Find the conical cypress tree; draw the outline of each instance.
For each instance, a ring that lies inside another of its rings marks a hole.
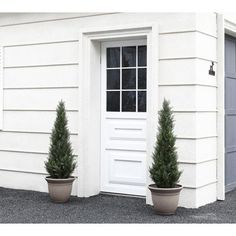
[[[179,180],[181,173],[178,169],[177,157],[177,153],[175,145],[176,139],[173,129],[174,129],[174,119],[172,110],[168,101],[164,100],[161,111],[159,113],[159,124],[157,137],[153,155],[153,162],[152,166],[149,171],[150,171],[150,175],[153,181],[157,187],[164,188],[171,188],[175,187]]]
[[[60,101],[57,107],[57,115],[52,132],[50,140],[50,144],[49,155],[48,159],[45,163],[45,167],[51,178],[62,179],[69,178],[76,167],[76,163],[74,159],[73,151],[71,146],[70,137],[69,131],[67,126],[68,122],[66,115],[65,106],[63,101]]]

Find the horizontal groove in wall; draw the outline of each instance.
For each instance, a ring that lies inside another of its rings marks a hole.
[[[217,39],[217,35],[214,35],[206,33],[202,31],[196,30],[184,30],[180,31],[171,31],[167,32],[169,31],[163,32],[158,33],[161,35],[175,34],[179,34],[192,33],[198,33],[202,34],[206,36],[212,37],[216,39]]]
[[[34,152],[24,151],[8,150],[0,150],[0,153],[3,152],[17,153],[28,154],[43,155],[48,156],[48,153]],[[209,162],[213,161],[217,161],[217,158],[211,158],[213,159],[209,159],[197,162],[183,161],[178,161],[179,164],[185,164],[196,165]],[[78,157],[78,155],[73,155],[76,157]],[[125,151],[127,150],[122,150]],[[141,151],[136,151],[139,152]]]
[[[157,86],[162,87],[171,87],[175,86],[173,87],[177,86],[176,87],[180,86],[178,87],[185,86],[183,87],[189,86],[189,87],[193,86],[208,87],[217,88],[217,86],[215,85],[199,84],[160,84]]]
[[[217,180],[213,181],[212,181],[208,183],[202,185],[196,186],[185,186],[184,184],[183,188],[190,189],[199,189],[210,185],[218,183],[217,182]]]
[[[6,45],[6,44],[3,46],[4,48],[11,47],[31,46],[36,45],[52,44],[63,43],[79,42],[79,39],[64,39],[66,40],[52,41],[48,41],[40,42],[30,43],[12,44]],[[216,36],[208,34],[204,32],[196,30],[185,30],[181,31],[177,31],[161,32],[158,34],[162,35],[175,34],[192,33],[198,33],[215,38],[217,38]]]
[[[93,17],[106,15],[117,14],[117,12],[113,13],[100,13],[82,16],[69,17],[61,18],[57,18],[45,20],[41,20],[29,22],[15,23],[10,24],[6,24],[0,25],[0,27],[19,26],[18,25],[34,24],[48,22],[58,21],[69,20],[77,19],[82,18]]]
[[[202,34],[206,36],[213,37],[215,39],[219,38],[217,36],[217,32],[215,35],[211,34],[198,30],[195,32]]]
[[[178,137],[178,135],[176,139],[179,140],[177,139],[182,140],[195,140],[204,139],[215,138],[219,137],[217,135],[213,135],[211,136],[207,136],[193,137]]]
[[[29,154],[44,155],[48,155],[48,152],[42,152],[28,151],[14,150],[12,150],[0,149],[0,152],[5,152],[16,153]],[[73,155],[76,157],[78,157],[78,155],[76,154]]]
[[[32,90],[43,89],[41,90],[46,89],[44,90],[49,89],[53,89],[51,90],[56,89],[77,89],[80,87],[76,86],[69,86],[57,87],[53,86],[55,87],[51,86],[53,87],[13,87],[15,88],[11,87],[4,87],[3,90]]]
[[[80,63],[76,62],[74,63],[70,63],[54,64],[47,64],[43,65],[43,64],[36,65],[32,65],[16,66],[4,66],[3,69],[9,69],[13,68],[11,69],[20,68],[27,68],[42,67],[47,67],[60,66],[64,66],[77,65]]]
[[[3,109],[3,111],[12,112],[56,112],[56,109],[51,109],[53,110],[47,109],[48,110],[43,110],[37,109],[39,110],[29,109]],[[66,112],[78,112],[78,110],[66,110]]]
[[[173,110],[174,113],[216,113],[219,111],[217,110]]]
[[[173,110],[173,113],[216,113],[219,111],[217,110]],[[55,110],[50,109],[44,110],[36,109],[38,110],[34,109],[3,109],[3,111],[10,111],[15,112],[13,111],[25,112],[23,111],[28,112],[30,111],[35,112],[56,112],[56,108]],[[66,110],[66,112],[79,112],[79,110]],[[145,119],[144,117],[143,119]]]
[[[34,42],[36,43],[27,43],[17,44],[5,45],[3,46],[4,48],[15,47],[33,46],[36,45],[54,44],[67,43],[79,42],[78,38],[77,40],[75,39],[70,39],[72,40],[67,40],[53,41],[37,42],[39,43]]]
[[[27,171],[20,170],[8,169],[4,169],[0,168],[0,171],[14,172],[21,173],[30,174],[45,175],[45,176],[49,174],[46,173],[39,172]]]
[[[197,165],[213,161],[217,161],[217,158],[211,158],[209,159],[208,159],[200,161],[189,161],[185,160],[187,161],[183,160],[179,160],[178,163],[180,164],[184,164]]]
[[[27,154],[44,155],[48,155],[48,153],[44,152],[39,152],[29,151],[13,150],[8,150],[0,149],[0,153],[3,152],[18,153]],[[195,165],[204,163],[206,162],[217,161],[217,158],[214,158],[205,160],[201,161],[195,162],[186,161],[182,160],[178,161],[179,164],[191,164]],[[116,149],[108,149],[111,150],[118,150]],[[144,151],[136,151],[139,152],[146,152]],[[78,154],[74,155],[76,157],[79,155],[76,155]],[[125,150],[120,150],[123,151],[127,151]],[[128,151],[130,151],[129,149]]]
[[[14,150],[0,149],[0,152],[6,152],[15,153],[30,154],[44,155],[48,155],[48,153],[44,152],[38,152],[32,151],[28,151]]]
[[[18,170],[10,169],[4,169],[0,168],[0,171],[10,172],[14,172],[26,174],[32,174],[41,175],[48,176],[48,173],[44,172],[46,173],[39,172],[27,171]],[[73,174],[74,177],[78,178],[78,176]]]
[[[175,58],[160,58],[159,61],[163,61],[174,60],[186,60],[197,59],[206,61],[211,62],[213,62],[217,64],[217,61],[209,59],[198,57],[179,57]]]
[[[0,132],[3,133],[18,133],[33,134],[42,134],[51,135],[51,132],[47,132],[33,131],[24,131],[10,130],[1,130]],[[77,133],[70,133],[70,135],[74,135],[76,136],[79,134]]]

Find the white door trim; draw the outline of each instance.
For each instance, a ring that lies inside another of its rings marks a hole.
[[[78,160],[78,196],[86,197],[100,193],[100,118],[101,112],[99,95],[97,91],[100,90],[100,43],[103,41],[113,40],[138,39],[145,37],[147,40],[147,76],[149,81],[147,89],[148,90],[147,103],[147,167],[152,163],[151,157],[155,141],[157,124],[158,102],[158,65],[159,59],[158,42],[159,38],[158,27],[157,23],[148,23],[150,24],[127,25],[117,26],[113,27],[89,28],[81,30],[79,37],[79,99],[78,103],[79,119],[78,143],[79,147]],[[148,167],[146,171],[147,181],[147,185],[151,183],[148,170]],[[151,203],[150,193],[147,188],[147,203]]]

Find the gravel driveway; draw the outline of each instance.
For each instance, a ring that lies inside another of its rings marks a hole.
[[[174,216],[159,216],[155,214],[151,206],[147,206],[144,199],[125,197],[104,195],[100,195],[88,198],[82,198],[72,197],[69,203],[63,204],[56,204],[51,202],[47,194],[38,192],[0,188],[0,223],[236,223],[236,191],[233,191],[227,194],[225,201],[218,201],[212,204],[207,205],[198,209],[191,209],[179,208]]]

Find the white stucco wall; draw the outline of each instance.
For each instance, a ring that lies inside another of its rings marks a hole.
[[[180,204],[197,207],[216,200],[216,108],[216,77],[207,75],[210,67],[211,61],[217,62],[216,53],[216,14],[196,14],[196,31],[173,34],[165,34],[160,36],[160,103],[163,97],[168,97],[171,101],[174,108],[176,119],[176,130],[180,167],[184,170],[181,181],[185,187],[180,199]],[[194,205],[192,199],[196,199]]]
[[[180,199],[180,205],[187,207],[197,207],[216,200],[216,140],[217,136],[216,127],[216,116],[217,112],[216,103],[216,77],[207,75],[212,61],[217,62],[216,53],[217,36],[216,31],[216,13],[197,14],[193,13],[100,13],[84,14],[4,14],[0,16],[0,45],[4,46],[3,96],[4,100],[3,109],[3,129],[0,133],[0,186],[41,191],[47,191],[47,186],[43,177],[47,174],[44,169],[44,162],[47,156],[50,132],[55,116],[55,106],[61,98],[66,101],[72,142],[76,155],[78,150],[78,80],[84,78],[78,78],[78,66],[79,30],[85,27],[96,27],[149,22],[157,22],[159,26],[159,108],[164,97],[170,100],[173,106],[176,120],[176,129],[180,168],[184,170],[181,181],[184,187]],[[74,183],[73,194],[77,192],[77,183]]]

